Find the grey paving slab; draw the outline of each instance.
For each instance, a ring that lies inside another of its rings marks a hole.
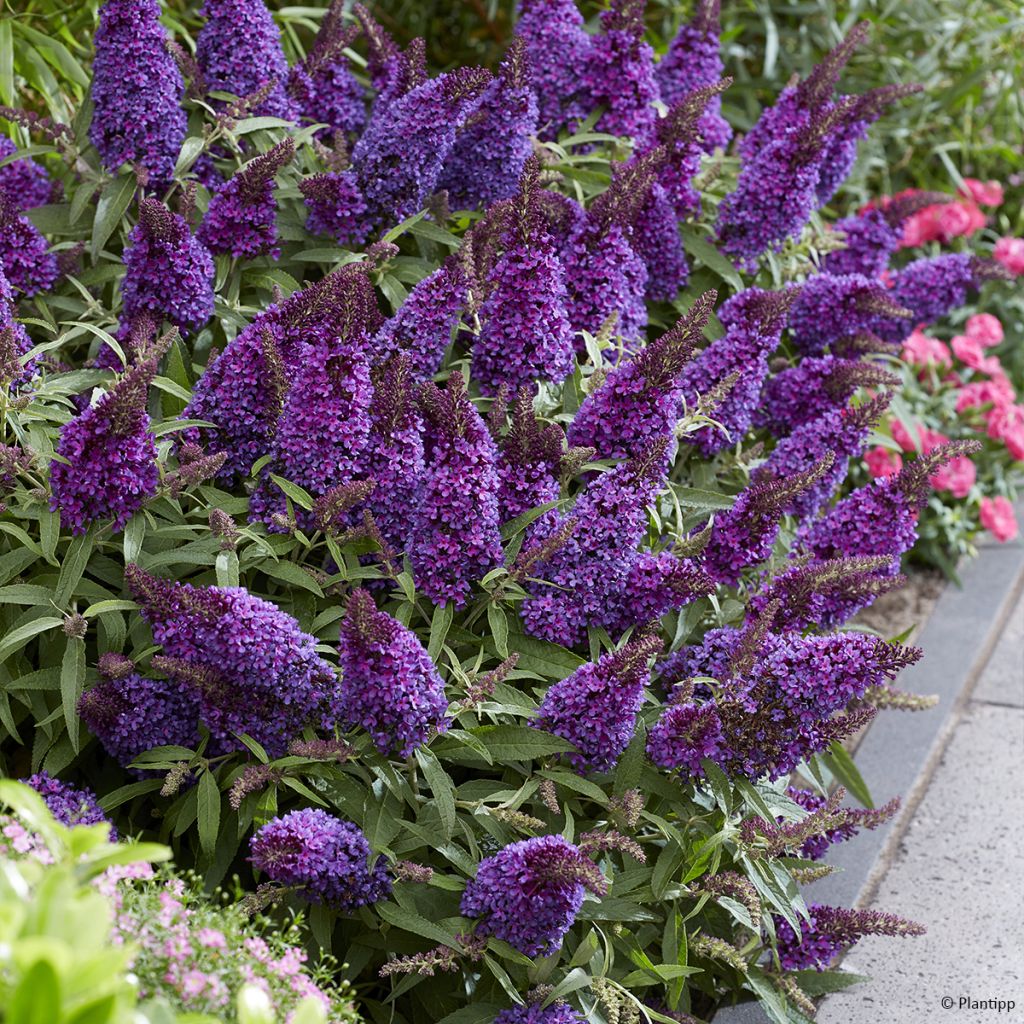
[[[974,700],[997,704],[1005,704],[1017,707],[1024,707],[1024,595],[1008,619],[1002,635],[973,695]]]
[[[871,976],[870,984],[828,997],[818,1012],[818,1024],[912,1024],[924,1020],[966,1024],[989,1024],[1001,1020],[1024,1020],[1024,771],[1024,709],[973,703],[961,719],[871,904],[877,908],[900,913],[928,926],[927,936],[905,939],[873,937],[862,940],[844,961],[845,968]],[[960,999],[1015,1001],[1016,1008],[1009,1012],[961,1007]],[[943,997],[955,1000],[952,1009],[943,1008]]]

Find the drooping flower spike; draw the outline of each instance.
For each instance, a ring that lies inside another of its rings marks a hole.
[[[48,242],[30,220],[23,215],[5,191],[0,190],[0,266],[10,287],[15,291],[30,296],[50,289],[57,280],[59,271],[56,256],[48,251]]]
[[[295,153],[294,144],[290,137],[251,161],[213,195],[207,212],[197,232],[197,237],[212,253],[225,253],[237,258],[249,259],[262,255],[269,255],[276,259],[279,254],[276,219],[277,205],[274,195],[274,176],[292,160]]]
[[[366,219],[367,207],[354,174],[350,171],[320,173],[300,180],[299,185],[308,213],[306,228],[311,234],[330,236],[340,245],[355,246],[364,241],[368,230]]]
[[[35,373],[35,360],[25,362],[23,358],[32,348],[32,341],[24,326],[15,319],[15,304],[13,291],[4,271],[2,258],[0,261],[0,387],[7,386],[13,390],[28,382]]]
[[[15,160],[0,166],[0,193],[4,194],[9,202],[20,211],[31,209],[53,201],[55,188],[59,191],[59,184],[51,179],[46,169],[30,157]],[[0,161],[13,155],[19,150],[14,141],[5,135],[0,135]]]

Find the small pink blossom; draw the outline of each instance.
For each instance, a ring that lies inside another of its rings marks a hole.
[[[864,458],[868,471],[872,478],[884,478],[896,475],[901,470],[903,462],[902,457],[899,453],[879,445],[866,452]]]
[[[200,994],[207,987],[207,976],[200,971],[194,969],[187,972],[182,979],[180,989],[182,997],[187,1001],[193,999]]]
[[[961,499],[968,495],[976,480],[976,468],[971,460],[965,456],[958,456],[937,471],[929,478],[932,485],[936,490],[949,491],[954,497]]]
[[[977,339],[983,347],[991,347],[1002,342],[1004,338],[1004,330],[1000,320],[991,313],[979,313],[971,316],[966,322],[965,332],[968,336]]]
[[[1018,532],[1018,526],[1013,506],[1007,498],[998,495],[995,499],[983,498],[980,504],[980,519],[981,525],[991,532],[997,540],[1004,543],[1016,537]]]
[[[217,949],[227,949],[227,944],[226,939],[223,933],[215,929],[207,928],[203,928],[198,931],[197,936],[199,943],[206,948]]]
[[[1024,273],[1024,238],[1003,237],[996,242],[993,252],[993,258],[1015,276]]]
[[[940,340],[927,335],[918,327],[907,338],[903,343],[902,358],[909,363],[924,366],[934,365],[939,366],[952,366],[952,359],[948,346]]]
[[[985,182],[972,178],[965,178],[963,192],[976,203],[987,206],[999,206],[1005,198],[1002,184],[994,179]]]
[[[968,335],[957,335],[951,339],[950,345],[954,354],[959,360],[972,369],[979,369],[984,359],[984,350],[981,341]]]

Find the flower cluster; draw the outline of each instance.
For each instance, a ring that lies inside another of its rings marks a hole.
[[[254,867],[281,885],[300,888],[306,898],[315,903],[323,903],[346,913],[385,898],[391,893],[391,881],[385,862],[379,859],[370,867],[371,848],[359,827],[316,808],[305,808],[273,819],[255,833],[251,841],[251,859]]]
[[[0,268],[11,288],[28,296],[51,289],[58,278],[58,269],[56,257],[48,251],[48,244],[45,238],[33,224],[20,211],[19,207],[9,196],[6,190],[0,190]]]
[[[45,168],[30,158],[12,160],[0,167],[0,191],[13,206],[22,211],[40,206],[51,201],[54,195],[55,185]],[[0,134],[0,160],[13,156],[17,151],[17,145],[8,137]]]
[[[102,823],[111,824],[99,805],[95,794],[88,789],[76,787],[52,777],[44,770],[26,779],[26,783],[41,795],[49,810],[57,821],[67,826],[92,825]],[[117,839],[116,830],[111,826],[110,839]]]

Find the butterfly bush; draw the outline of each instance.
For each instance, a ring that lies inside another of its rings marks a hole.
[[[706,1020],[744,988],[778,1013],[807,1009],[798,971],[826,968],[862,934],[913,934],[914,924],[796,900],[797,887],[825,874],[829,847],[895,814],[896,803],[859,811],[809,781],[850,773],[840,746],[879,715],[926,705],[895,680],[921,653],[864,631],[855,615],[903,583],[907,561],[934,549],[939,509],[967,508],[972,529],[1013,536],[1012,479],[1024,457],[1024,422],[1007,323],[959,308],[1016,266],[1013,244],[994,244],[999,189],[976,181],[954,197],[915,192],[852,206],[842,184],[864,139],[907,88],[852,92],[843,70],[856,48],[873,46],[863,25],[759,111],[733,99],[720,45],[745,46],[713,0],[658,28],[642,0],[616,0],[588,20],[572,0],[523,0],[495,68],[432,65],[436,39],[399,44],[362,4],[271,14],[261,0],[206,0],[194,51],[153,4],[106,0],[96,25],[91,153],[71,126],[14,111],[18,137],[42,137],[36,161],[4,142],[0,179],[0,563],[2,567],[0,751],[6,763],[52,774],[38,783],[68,820],[95,820],[102,802],[125,835],[158,835],[212,887],[231,876],[243,910],[294,923],[295,949],[247,944],[251,972],[287,1010],[310,984],[297,947],[330,949],[367,1003],[409,1021],[473,1019],[550,1024],[651,1015]],[[229,993],[227,938],[190,933],[187,901],[171,889],[149,919],[137,918],[147,968],[201,1012],[219,1013]],[[686,959],[693,977],[661,970]]]

